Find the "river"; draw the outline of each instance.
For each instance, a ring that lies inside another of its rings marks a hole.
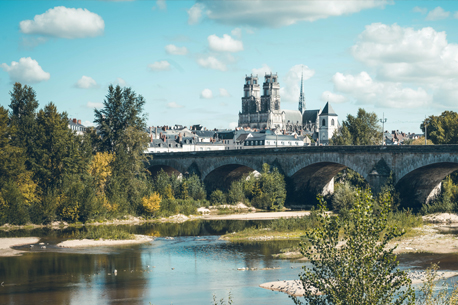
[[[150,224],[138,226],[125,226],[131,233],[152,235],[156,237],[153,242],[140,245],[116,247],[98,247],[82,249],[62,249],[53,245],[72,236],[76,229],[56,230],[41,229],[28,231],[22,230],[0,233],[0,237],[27,236],[37,236],[42,238],[40,242],[49,243],[46,249],[21,247],[29,252],[17,257],[0,257],[0,281],[4,283],[0,290],[0,304],[156,304],[210,304],[213,296],[227,299],[229,292],[232,294],[233,304],[293,304],[286,294],[267,290],[257,287],[262,283],[271,281],[297,279],[304,262],[275,259],[271,255],[283,249],[297,245],[297,241],[289,241],[234,243],[219,240],[218,235],[240,229],[246,226],[259,225],[260,222],[232,221],[201,221],[178,224]],[[442,270],[458,270],[458,255],[410,254],[399,256],[402,267],[423,269],[431,262],[441,261]],[[251,269],[243,271],[237,269],[246,267]]]

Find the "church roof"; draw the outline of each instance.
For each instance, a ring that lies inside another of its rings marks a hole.
[[[282,111],[285,115],[285,123],[289,121],[289,122],[294,124],[298,122],[301,123],[302,121],[302,116],[299,110],[282,110]]]
[[[320,109],[316,109],[316,110],[305,110],[302,116],[302,123],[305,124],[309,122],[309,121],[313,124],[317,122],[318,116],[320,113]]]
[[[320,115],[326,115],[333,116],[337,116],[337,115],[332,107],[329,102],[327,102],[323,110]]]

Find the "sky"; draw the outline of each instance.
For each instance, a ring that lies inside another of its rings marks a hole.
[[[10,100],[9,92],[16,81],[33,86],[41,107],[52,101],[60,111],[66,111],[70,118],[81,119],[84,125],[93,125],[94,109],[102,107],[109,84],[130,87],[146,100],[145,111],[148,115],[148,126],[201,124],[209,128],[233,128],[237,126],[245,75],[256,74],[262,79],[265,73],[272,72],[279,76],[282,109],[297,109],[300,90],[300,79],[303,72],[306,109],[320,109],[329,101],[342,122],[348,114],[356,115],[359,107],[388,119],[384,129],[420,133],[420,125],[425,116],[438,115],[446,110],[458,111],[458,1],[390,1],[386,0],[328,1],[279,1],[267,0],[233,1],[144,1],[12,1],[2,0],[0,6],[0,106],[8,107]]]

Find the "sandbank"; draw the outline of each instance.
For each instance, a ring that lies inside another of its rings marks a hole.
[[[274,291],[284,292],[292,296],[303,296],[305,291],[300,280],[285,280],[283,281],[277,281],[264,283],[258,286],[262,288]],[[426,272],[417,273],[419,272],[410,272],[409,276],[412,280],[412,285],[422,284],[426,279]],[[453,277],[458,276],[458,272],[454,271],[443,271],[445,272],[438,271],[438,276],[437,280],[444,280]]]
[[[57,244],[58,247],[69,248],[85,247],[98,246],[116,246],[121,245],[138,244],[150,242],[154,240],[152,237],[144,235],[135,235],[135,239],[123,240],[114,240],[106,239],[108,240],[103,239],[97,240],[88,239],[74,240],[67,240]]]
[[[21,251],[13,249],[10,247],[17,246],[28,244],[32,244],[37,243],[40,239],[41,238],[33,237],[17,237],[15,238],[0,238],[0,257],[14,256],[18,256],[25,252],[26,251]]]
[[[238,214],[222,215],[206,215],[201,217],[201,219],[208,220],[269,220],[283,218],[302,217],[310,214],[310,211],[287,211],[283,212],[267,212],[245,213]]]

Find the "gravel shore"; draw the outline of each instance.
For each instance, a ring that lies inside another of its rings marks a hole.
[[[21,251],[10,248],[14,246],[19,246],[21,245],[37,243],[40,239],[41,238],[33,237],[18,237],[16,238],[0,238],[0,257],[12,256],[16,256],[21,255],[26,251]]]
[[[123,240],[106,240],[102,239],[98,240],[87,239],[77,240],[67,240],[56,245],[59,247],[68,248],[86,247],[97,246],[114,246],[132,244],[138,244],[150,242],[154,240],[152,237],[144,235],[135,235],[135,239]]]

